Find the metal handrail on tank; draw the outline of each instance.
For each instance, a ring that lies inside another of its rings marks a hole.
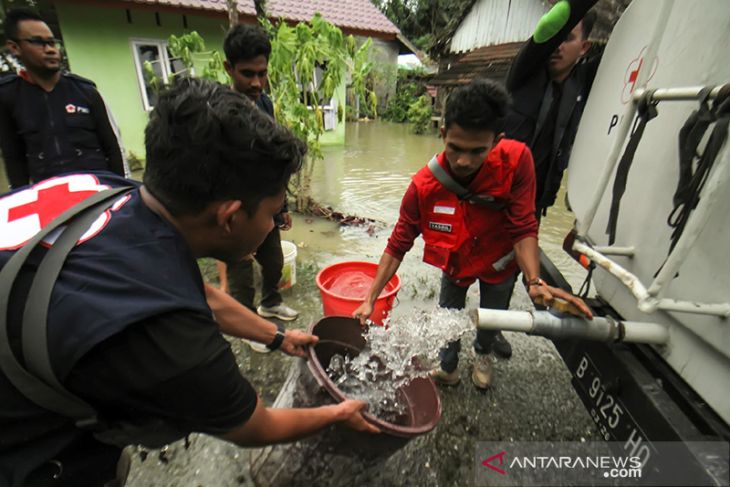
[[[592,224],[599,205],[608,185],[611,176],[620,158],[622,149],[630,127],[634,122],[638,104],[665,101],[681,101],[696,100],[700,98],[704,89],[709,87],[699,86],[689,87],[667,88],[652,90],[640,89],[636,90],[619,126],[618,134],[598,183],[596,191],[583,219],[577,223],[576,227],[578,238],[584,238]],[[604,247],[605,254],[629,255],[633,247],[620,247],[612,247]],[[711,100],[716,99],[721,90],[725,85],[717,85],[712,88],[706,98]]]
[[[586,244],[576,240],[573,245],[573,250],[585,256],[597,265],[616,277],[630,290],[637,300],[638,310],[648,314],[657,310],[674,311],[698,314],[713,315],[725,317],[730,316],[730,304],[726,303],[714,304],[700,303],[692,301],[683,301],[658,297],[664,289],[668,281],[666,277],[675,275],[682,259],[686,254],[699,233],[697,231],[693,237],[687,237],[693,241],[679,250],[684,250],[681,256],[677,249],[684,238],[684,234],[680,239],[678,244],[667,260],[662,270],[648,289],[642,284],[639,278],[618,264]],[[672,273],[662,276],[664,269],[670,268],[670,261],[673,257],[675,261],[671,262]],[[661,275],[665,280],[660,280]]]
[[[689,313],[730,317],[730,303],[712,304],[662,298],[664,292],[684,261],[710,216],[710,209],[720,197],[722,188],[728,184],[729,174],[726,165],[720,165],[707,180],[706,187],[683,232],[661,269],[648,288],[644,287],[639,278],[605,255],[620,255],[633,257],[633,247],[591,247],[584,236],[591,224],[594,213],[589,212],[586,219],[578,225],[579,231],[572,249],[585,256],[621,281],[637,299],[638,309],[645,313],[651,313],[657,310],[674,311]],[[682,101],[699,99],[705,87],[683,87],[652,90],[640,90],[633,96],[634,106],[641,102],[668,101]],[[707,97],[715,99],[724,85],[713,87]],[[605,186],[596,191],[595,200],[600,202]],[[609,161],[611,167],[615,166]]]

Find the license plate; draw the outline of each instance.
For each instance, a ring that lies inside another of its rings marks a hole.
[[[598,369],[588,355],[583,355],[572,372],[577,391],[582,398],[601,435],[605,441],[618,441],[624,443],[624,449],[646,460],[650,455],[651,448],[646,440],[647,436],[638,425],[635,419],[621,401],[612,393],[608,392],[604,381]]]

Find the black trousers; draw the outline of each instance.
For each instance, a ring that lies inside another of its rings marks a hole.
[[[281,246],[280,232],[279,228],[274,228],[257,250],[254,259],[260,264],[262,274],[261,297],[261,306],[268,307],[276,306],[282,303],[282,298],[278,290],[278,285],[282,275],[283,259],[283,254]],[[241,303],[251,309],[255,310],[254,302],[255,294],[253,260],[245,260],[238,263],[227,266],[229,289],[230,294]]]
[[[480,295],[480,308],[501,309],[508,309],[516,279],[516,274],[511,276],[501,283],[491,284],[479,281]],[[452,283],[446,276],[442,274],[439,306],[444,308],[461,309],[465,308],[466,296],[469,286],[463,287]],[[461,343],[458,339],[440,350],[441,368],[446,372],[453,372],[457,368],[459,360],[459,353],[461,349]],[[498,331],[478,329],[473,344],[476,353],[481,354],[490,353]]]

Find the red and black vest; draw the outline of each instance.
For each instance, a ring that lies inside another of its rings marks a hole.
[[[511,202],[511,190],[515,170],[526,147],[523,143],[503,138],[489,153],[481,169],[467,189],[473,194],[489,194],[497,202],[504,203],[504,209],[486,207],[460,199],[437,180],[426,165],[412,178],[418,194],[421,233],[425,242],[423,261],[441,269],[455,282],[467,285],[478,279],[490,283],[501,282],[516,271],[513,246],[505,227],[507,220],[506,212]],[[438,163],[448,171],[444,153],[437,157]]]

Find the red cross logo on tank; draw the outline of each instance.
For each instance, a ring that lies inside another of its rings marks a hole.
[[[89,174],[75,174],[47,179],[27,188],[0,198],[0,251],[16,250],[21,247],[43,228],[68,209],[96,193],[111,188],[101,183],[96,176]],[[118,211],[131,197],[125,194],[113,206],[98,217],[78,241],[77,245],[95,236],[109,223],[112,211]],[[64,228],[61,227],[44,238],[43,244],[50,247]]]
[[[640,51],[637,57],[630,61],[630,62],[626,69],[624,76],[624,86],[621,95],[621,100],[622,104],[628,103],[631,99],[636,87],[636,83],[640,71],[647,68],[644,64],[644,58],[647,50],[647,46],[644,46]],[[650,81],[656,72],[658,64],[658,58],[654,60],[654,62],[646,81]]]

